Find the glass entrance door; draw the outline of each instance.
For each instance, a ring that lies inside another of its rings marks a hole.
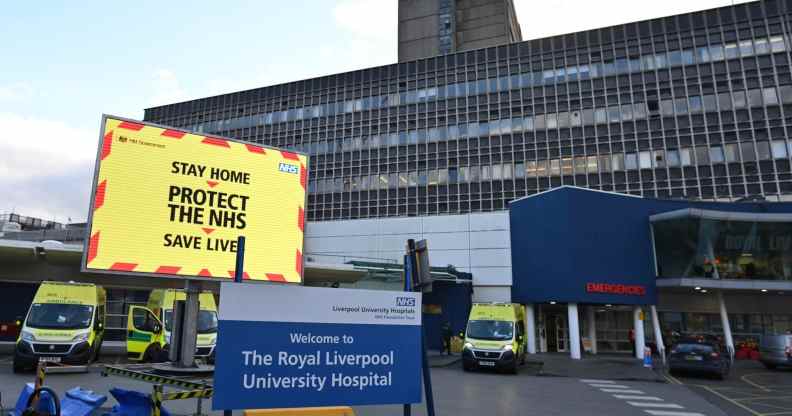
[[[555,315],[555,328],[557,351],[560,352],[568,352],[568,331],[566,319],[563,315]]]

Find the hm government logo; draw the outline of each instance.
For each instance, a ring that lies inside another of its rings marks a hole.
[[[298,174],[299,172],[299,167],[297,166],[285,163],[279,163],[279,167],[278,170],[282,172],[294,174]]]
[[[412,307],[416,306],[415,303],[415,298],[409,297],[397,297],[396,300],[396,306],[407,307]]]

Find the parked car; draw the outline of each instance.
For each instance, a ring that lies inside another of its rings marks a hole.
[[[720,343],[699,338],[680,339],[673,346],[668,356],[668,367],[671,374],[684,372],[689,373],[702,373],[714,375],[721,379],[725,379],[729,375],[731,364],[731,359],[726,349]]]
[[[792,367],[792,334],[786,334],[784,335],[766,335],[762,336],[759,348],[759,359],[766,368],[771,369],[781,366],[788,366]]]

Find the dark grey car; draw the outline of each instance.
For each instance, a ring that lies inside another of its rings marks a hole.
[[[668,356],[668,365],[670,373],[704,373],[714,375],[721,379],[727,378],[731,365],[731,359],[727,351],[719,343],[694,339],[688,340],[681,340],[673,346]]]

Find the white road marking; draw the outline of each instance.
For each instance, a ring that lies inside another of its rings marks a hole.
[[[703,414],[696,412],[675,411],[655,410],[645,410],[645,412],[655,416],[707,416]]]
[[[616,389],[612,389],[600,388],[601,391],[608,393],[615,393],[636,394],[646,394],[645,392],[638,390],[634,390]]]
[[[610,380],[588,379],[582,379],[579,381],[586,383],[606,383],[611,384],[615,382],[611,380]]]
[[[589,384],[593,387],[612,388],[620,388],[627,389],[631,387],[625,385],[611,384]]]
[[[652,396],[627,395],[623,395],[615,394],[614,397],[619,399],[628,400],[638,400],[659,401],[664,401],[661,398]]]
[[[665,403],[643,402],[638,402],[628,401],[627,403],[634,406],[639,407],[645,407],[666,408],[681,409],[684,407],[677,404],[669,403]]]

